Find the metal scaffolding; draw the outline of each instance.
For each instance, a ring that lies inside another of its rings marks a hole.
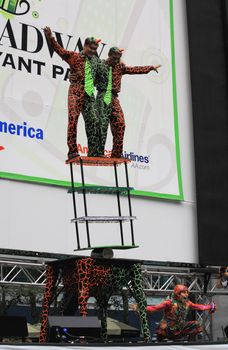
[[[183,268],[179,267],[177,268],[173,267],[173,268],[162,266],[163,267],[155,266],[153,267],[144,265],[142,269],[142,273],[144,282],[144,290],[147,295],[168,295],[172,292],[175,285],[178,284],[184,284],[188,286],[190,292],[196,294],[206,294],[207,296],[211,296],[219,294],[222,295],[228,295],[228,290],[220,289],[216,288],[217,281],[218,269],[216,268],[213,269],[209,268]]]
[[[146,265],[142,265],[142,272],[144,287],[144,291],[147,296],[160,296],[164,297],[171,294],[175,285],[178,284],[184,284],[188,286],[189,290],[194,296],[196,303],[207,303],[211,302],[213,296],[218,295],[228,295],[228,289],[218,289],[216,285],[217,283],[217,276],[218,270],[215,268],[185,267],[165,266],[164,264],[161,266]],[[45,277],[46,263],[57,259],[51,258],[39,257],[35,258],[10,256],[6,257],[0,258],[0,286],[13,286],[18,287],[22,286],[45,287]],[[212,341],[212,319],[209,313],[196,312],[196,318],[203,323],[205,329],[204,338]],[[61,282],[58,286],[61,287]]]
[[[186,284],[188,287],[190,292],[197,295],[204,294],[208,297],[215,295],[228,295],[228,289],[219,289],[216,287],[218,270],[215,268],[188,268],[179,266],[177,267],[156,266],[148,265],[142,265],[142,273],[144,285],[144,290],[147,296],[154,295],[169,295],[176,284]],[[51,258],[39,257],[35,258],[11,256],[2,258],[0,255],[0,285],[20,285],[45,286],[45,275],[46,263],[57,259]]]
[[[15,258],[10,258],[6,259],[0,259],[0,285],[3,286],[5,285],[10,286],[29,286],[40,287],[45,286],[45,273],[46,265],[44,261],[38,261],[28,260],[24,259],[22,260]]]

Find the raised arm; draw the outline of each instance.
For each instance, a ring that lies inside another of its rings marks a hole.
[[[46,26],[44,29],[45,36],[46,36],[49,42],[53,48],[56,53],[64,60],[67,62],[68,62],[71,57],[73,53],[73,51],[69,51],[64,49],[55,39],[52,34],[51,28]]]
[[[161,66],[162,65],[152,66],[135,66],[131,67],[124,65],[123,66],[123,74],[147,74],[151,71],[153,70],[157,72],[158,74],[158,70]]]

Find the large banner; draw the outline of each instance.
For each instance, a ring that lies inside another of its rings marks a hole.
[[[120,99],[125,116],[126,126],[124,149],[124,156],[132,160],[129,166],[130,183],[134,188],[134,194],[181,200],[183,199],[178,134],[178,123],[175,74],[174,31],[172,0],[54,0],[0,0],[0,149],[0,177],[54,184],[65,186],[69,184],[69,167],[64,163],[67,156],[66,134],[68,117],[67,112],[67,96],[69,84],[68,78],[69,66],[53,50],[48,44],[43,31],[44,26],[50,26],[57,41],[66,49],[78,52],[82,49],[85,37],[92,36],[103,39],[97,51],[101,59],[107,58],[110,47],[115,46],[124,48],[123,60],[127,66],[142,65],[162,65],[158,74],[153,71],[146,75],[123,75]],[[112,169],[88,167],[86,174],[86,183],[107,184],[113,183]],[[83,118],[80,115],[78,129],[78,146],[81,155],[85,156],[87,152],[87,143]],[[109,129],[106,146],[107,154],[112,147],[112,137]]]

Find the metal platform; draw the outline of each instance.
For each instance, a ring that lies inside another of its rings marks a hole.
[[[96,250],[109,249],[122,250],[138,248],[140,246],[134,245],[113,245],[109,246],[100,246],[88,247],[84,248],[76,249],[73,251],[77,251],[92,250]]]
[[[79,156],[70,160],[66,160],[66,164],[76,164],[80,165],[82,163],[87,166],[113,166],[114,164],[119,165],[123,163],[127,163],[131,162],[131,160],[127,158],[122,157],[120,158],[102,157],[93,157]]]
[[[119,223],[120,221],[123,222],[128,222],[131,220],[135,220],[136,218],[136,216],[86,216],[82,217],[79,217],[71,220],[71,222],[76,222],[83,223],[87,222],[92,223]]]

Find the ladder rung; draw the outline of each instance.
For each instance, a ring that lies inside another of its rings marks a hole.
[[[136,219],[136,216],[83,216],[85,217],[80,217],[72,219],[71,222],[77,222],[81,223],[85,222],[98,223],[109,223],[107,222],[114,223],[125,222]]]
[[[77,186],[73,188],[69,188],[68,191],[68,193],[76,192],[80,193],[84,191],[85,191],[88,193],[95,193],[110,194],[114,193],[127,194],[129,190],[130,191],[133,190],[133,187],[118,187],[106,186],[88,185],[85,186]]]

